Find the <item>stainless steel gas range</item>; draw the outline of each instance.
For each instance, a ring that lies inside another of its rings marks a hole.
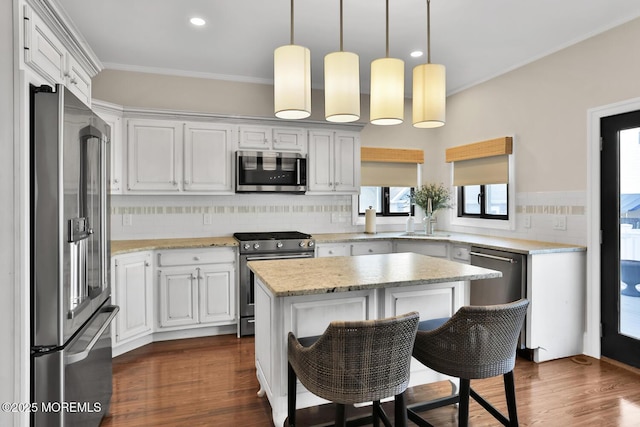
[[[247,266],[247,262],[251,261],[302,258],[309,258],[314,257],[315,242],[309,234],[292,231],[279,232],[234,233],[234,237],[239,241],[239,311],[240,317],[238,329],[238,336],[254,335],[254,274]]]

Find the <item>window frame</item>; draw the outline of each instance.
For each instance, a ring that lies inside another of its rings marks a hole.
[[[459,186],[457,193],[457,202],[458,206],[457,211],[457,216],[460,218],[474,218],[492,220],[496,220],[509,221],[510,204],[509,201],[510,197],[509,184],[506,184],[506,195],[507,215],[499,215],[488,213],[486,211],[486,195],[487,193],[485,184],[479,184],[480,190],[478,197],[480,198],[480,214],[464,212],[465,200],[465,186]]]
[[[515,192],[517,187],[515,166],[516,152],[517,145],[514,142],[512,154],[509,157],[509,173],[507,193],[508,200],[507,211],[509,216],[509,220],[500,220],[472,217],[461,217],[457,215],[458,209],[451,209],[449,213],[449,225],[456,227],[464,227],[468,230],[471,228],[476,228],[480,230],[484,229],[507,230],[513,231],[516,230],[516,220],[517,216],[516,205],[516,196]],[[454,186],[455,195],[452,199],[458,202],[461,186]],[[450,172],[450,182],[453,182],[453,163],[451,163]]]
[[[407,217],[409,212],[390,212],[390,188],[393,187],[375,186],[364,186],[367,187],[376,187],[381,188],[381,195],[382,199],[380,204],[383,210],[375,213],[377,217]],[[363,217],[366,215],[360,212],[361,208],[359,194],[357,198],[358,202],[358,217]],[[415,206],[412,202],[410,205],[410,212],[411,216],[415,216]],[[409,187],[412,195],[415,190],[415,187]],[[393,188],[398,188],[394,186]]]

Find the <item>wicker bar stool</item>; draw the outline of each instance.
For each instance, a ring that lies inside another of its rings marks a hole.
[[[412,356],[428,367],[444,374],[460,378],[460,389],[457,395],[424,404],[411,405],[408,409],[408,418],[421,427],[432,426],[416,413],[458,402],[458,425],[466,427],[468,423],[469,405],[470,395],[492,415],[505,426],[518,426],[513,372],[519,335],[523,324],[529,302],[525,298],[511,303],[487,306],[463,306],[449,319],[440,319],[435,323],[437,327],[431,330],[418,330]],[[503,375],[509,419],[502,414],[470,387],[470,380],[493,377]]]
[[[395,421],[397,426],[406,426],[408,421],[404,393],[409,383],[410,361],[419,319],[417,311],[380,320],[352,321],[332,321],[323,334],[307,347],[299,341],[308,342],[309,338],[298,340],[292,332],[288,335],[288,426],[295,426],[296,404],[296,378],[312,393],[336,404],[335,426],[346,426],[345,405],[367,402],[373,402],[373,424],[378,427],[380,418],[387,427],[391,425],[380,404],[380,400],[395,395]]]

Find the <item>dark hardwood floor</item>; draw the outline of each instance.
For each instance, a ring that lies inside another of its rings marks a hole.
[[[215,427],[238,426],[272,426],[270,406],[266,398],[257,398],[258,384],[255,375],[253,337],[238,339],[233,335],[220,336],[153,343],[115,358],[113,372],[114,392],[109,413],[100,427],[171,426],[211,426]],[[640,426],[640,374],[606,361],[580,356],[538,364],[522,359],[516,360],[515,379],[520,426]],[[472,381],[472,387],[502,411],[506,411],[501,378]],[[330,406],[298,410],[298,426],[316,425],[331,420],[334,411]],[[407,390],[409,403],[445,395],[450,390],[446,381]],[[457,411],[451,406],[421,414],[436,426],[457,426]],[[494,426],[499,424],[476,403],[472,401],[470,408],[470,426]],[[391,408],[387,413],[393,415]]]

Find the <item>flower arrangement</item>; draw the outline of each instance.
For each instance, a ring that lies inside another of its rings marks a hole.
[[[434,213],[440,209],[451,208],[454,206],[450,203],[451,197],[451,191],[441,183],[439,184],[430,183],[416,188],[411,197],[411,202],[418,206],[426,213],[428,206],[428,200],[431,199],[431,204],[432,212]]]

